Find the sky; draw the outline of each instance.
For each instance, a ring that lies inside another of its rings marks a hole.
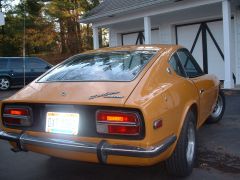
[[[21,0],[14,0],[10,2],[12,2],[12,4],[10,5],[14,6],[20,3]],[[3,6],[2,11],[5,12],[6,10],[6,8],[5,10]],[[2,0],[0,0],[0,1],[1,1]],[[0,11],[1,11],[1,10],[0,9]]]
[[[19,3],[21,1],[19,0],[14,0],[13,4],[14,2],[14,6],[15,5]]]

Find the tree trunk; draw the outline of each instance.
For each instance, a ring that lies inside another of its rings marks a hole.
[[[75,23],[77,22],[74,22],[74,18],[73,17],[71,18],[72,17],[68,18],[67,22],[68,38],[68,46],[71,53],[71,54],[75,54],[79,52],[78,44],[78,40],[77,35],[75,29]]]
[[[81,27],[80,23],[77,22],[76,26],[77,30],[78,40],[79,47],[79,51],[82,52],[83,51],[82,42],[83,42],[82,37],[82,33],[81,35],[82,31],[81,33]]]
[[[61,19],[59,19],[60,28],[60,32],[61,46],[61,54],[64,54],[68,52],[68,50],[66,40],[65,28],[64,21]]]

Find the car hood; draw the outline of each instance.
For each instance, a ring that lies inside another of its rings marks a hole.
[[[139,81],[133,81],[129,82],[59,82],[41,83],[37,83],[33,82],[3,102],[18,102],[39,103],[49,103],[72,104],[79,104],[115,106],[124,105],[127,99],[136,86]]]

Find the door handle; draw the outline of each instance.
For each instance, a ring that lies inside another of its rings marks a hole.
[[[200,90],[200,94],[202,94],[206,91],[203,89],[202,89]]]

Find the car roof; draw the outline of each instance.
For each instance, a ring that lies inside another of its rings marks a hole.
[[[126,51],[143,50],[150,50],[159,51],[161,49],[171,50],[175,50],[181,48],[183,48],[182,47],[178,45],[168,44],[153,44],[149,45],[127,45],[115,47],[110,47],[102,48],[94,50],[87,51],[82,54],[95,53],[105,52],[118,51]]]
[[[33,58],[31,59],[35,58],[33,59],[38,59],[38,60],[48,64],[51,65],[50,63],[43,59],[38,57],[30,56],[26,56],[28,57],[0,57],[0,59],[3,59],[0,61],[4,61],[4,59],[8,60],[11,59],[9,60],[13,59],[22,58],[28,59]]]

